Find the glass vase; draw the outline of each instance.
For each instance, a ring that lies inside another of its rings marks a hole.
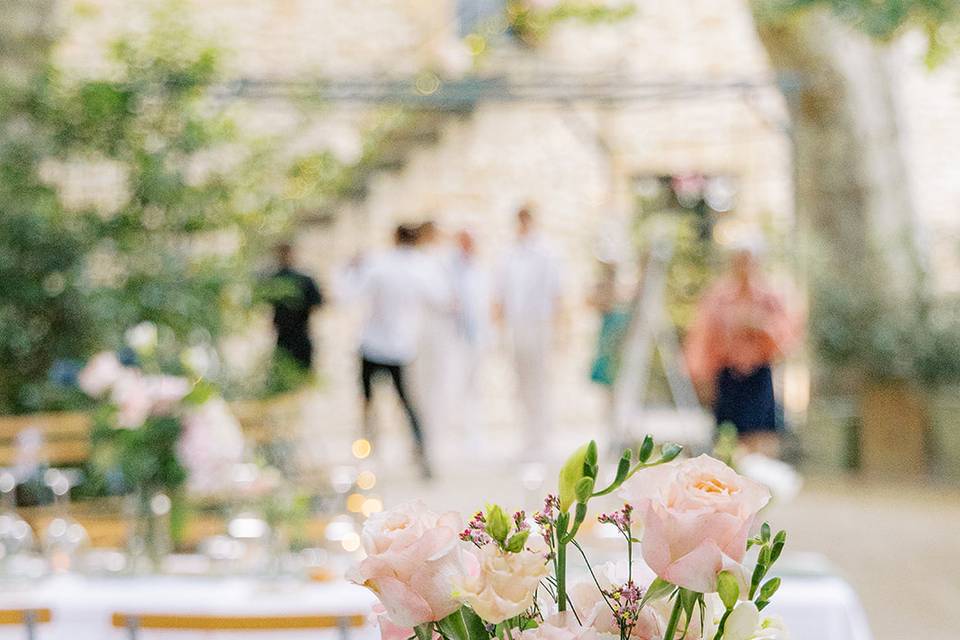
[[[136,574],[145,574],[160,573],[164,560],[172,550],[172,543],[170,523],[171,499],[165,492],[145,489],[139,489],[130,496],[127,510],[129,519],[127,547],[129,571]]]

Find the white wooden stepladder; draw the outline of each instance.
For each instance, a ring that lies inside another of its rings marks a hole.
[[[620,353],[621,359],[613,387],[612,441],[629,446],[648,433],[659,442],[669,441],[684,445],[691,450],[706,450],[710,448],[713,435],[713,420],[700,404],[684,361],[677,332],[667,312],[666,289],[669,266],[674,252],[675,233],[666,230],[657,234],[651,250],[646,255],[638,289],[631,303],[630,323]],[[656,353],[660,356],[674,405],[670,407],[646,407],[645,396],[653,369]]]

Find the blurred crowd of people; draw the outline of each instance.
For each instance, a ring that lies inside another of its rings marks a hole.
[[[388,383],[404,411],[422,476],[432,476],[426,434],[454,430],[471,451],[481,451],[485,440],[477,390],[480,365],[498,335],[508,347],[519,409],[522,451],[534,451],[551,432],[550,362],[563,305],[560,260],[538,229],[532,208],[522,207],[515,215],[515,236],[489,269],[479,260],[476,235],[465,227],[443,238],[434,222],[398,225],[391,246],[383,251],[359,253],[332,277],[331,297],[341,303],[363,305],[364,313],[358,348],[359,393],[362,410],[362,434],[376,450],[379,435],[372,396],[381,381]],[[756,247],[736,247],[730,255],[730,270],[707,290],[686,340],[683,364],[705,405],[712,407],[716,423],[734,425],[747,446],[776,456],[778,421],[771,366],[792,348],[800,331],[780,296],[767,285],[759,271]],[[278,269],[273,277],[291,292],[273,303],[278,350],[308,372],[313,364],[308,322],[312,311],[324,304],[327,298],[313,279],[294,269],[290,245],[278,248]],[[593,381],[612,389],[624,341],[635,320],[633,310],[615,295],[611,265],[602,265],[599,284],[589,301],[600,313],[597,353],[590,375]]]
[[[372,396],[379,380],[388,382],[403,408],[413,439],[416,458],[424,478],[433,474],[425,440],[442,423],[444,429],[459,429],[465,444],[475,448],[483,445],[476,390],[480,363],[492,343],[495,324],[511,348],[518,400],[522,408],[525,444],[531,445],[549,431],[548,368],[555,324],[562,308],[559,260],[537,229],[532,209],[525,207],[517,211],[515,239],[490,271],[478,260],[476,235],[469,229],[459,229],[449,238],[441,238],[435,223],[402,224],[395,228],[392,247],[380,252],[359,254],[335,275],[332,294],[340,303],[363,304],[365,313],[359,348],[359,387],[361,396],[363,436],[376,447],[378,437]],[[312,363],[308,321],[312,310],[323,304],[324,296],[313,280],[292,268],[289,246],[283,245],[278,252],[279,267],[273,278],[286,281],[297,294],[273,306],[278,348],[308,369]]]

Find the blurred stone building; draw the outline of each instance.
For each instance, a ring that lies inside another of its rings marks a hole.
[[[394,147],[392,157],[367,176],[359,194],[320,214],[307,211],[298,244],[301,261],[323,281],[356,252],[387,241],[392,226],[402,220],[436,219],[445,232],[468,226],[476,232],[483,257],[491,265],[510,240],[515,209],[524,202],[535,205],[542,228],[564,258],[565,290],[570,321],[555,371],[557,415],[578,440],[603,430],[605,399],[588,379],[598,319],[586,302],[596,273],[598,247],[608,238],[627,238],[633,210],[633,186],[640,177],[697,174],[729,177],[736,186],[735,205],[723,227],[755,226],[768,231],[778,252],[788,256],[801,242],[793,222],[791,146],[782,93],[770,72],[744,0],[644,1],[632,17],[608,24],[560,23],[539,46],[520,45],[495,29],[478,38],[462,38],[498,12],[501,2],[486,0],[198,0],[188,5],[194,23],[224,47],[231,77],[276,82],[326,81],[317,85],[343,89],[358,80],[376,96],[326,93],[313,109],[277,93],[238,102],[243,124],[250,132],[289,136],[292,152],[328,148],[347,161],[362,154],[363,131],[386,102],[377,91],[399,81],[433,107],[430,98],[452,90],[456,108],[431,108]],[[960,83],[955,66],[929,73],[922,66],[920,48],[909,36],[902,44],[903,124],[909,136],[912,179],[941,288],[956,288],[960,164],[941,161],[944,152],[960,146],[957,93]],[[144,4],[120,0],[64,0],[61,16],[66,31],[57,56],[77,74],[110,75],[101,44],[143,25]],[[356,312],[334,306],[316,325],[327,387],[315,408],[325,425],[334,422],[346,431],[356,423],[355,378]],[[490,425],[507,428],[515,419],[509,373],[501,357],[494,356],[482,388]],[[264,321],[254,343],[266,349],[269,325]],[[507,87],[500,92],[488,90],[492,79]],[[806,400],[802,389],[793,391],[800,406]]]

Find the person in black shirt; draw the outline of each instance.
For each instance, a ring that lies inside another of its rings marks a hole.
[[[293,252],[290,244],[284,243],[277,247],[278,270],[271,278],[271,293],[270,298],[274,311],[273,323],[277,334],[277,350],[288,356],[306,371],[311,370],[313,349],[309,333],[309,320],[312,310],[321,306],[324,302],[322,292],[313,279],[293,268]]]

